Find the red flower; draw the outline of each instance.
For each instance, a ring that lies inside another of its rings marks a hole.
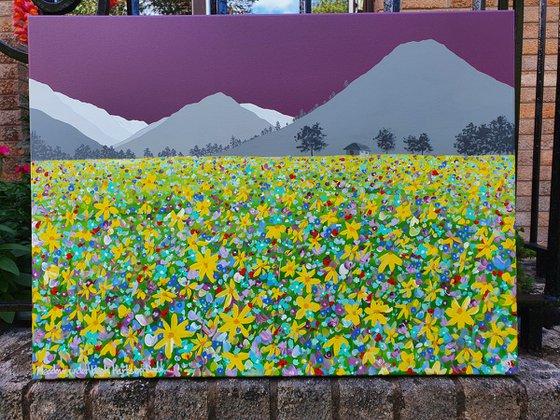
[[[11,150],[9,147],[5,146],[0,146],[0,156],[4,156],[8,154]]]
[[[30,172],[30,166],[27,164],[23,164],[25,165],[20,165],[16,167],[15,172],[18,173],[29,174]]]
[[[32,1],[28,0],[14,0],[14,11],[13,18],[14,32],[19,42],[24,43],[28,43],[28,15],[38,15],[38,10]]]

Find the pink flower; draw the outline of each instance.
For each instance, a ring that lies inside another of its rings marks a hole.
[[[23,164],[25,165],[20,165],[16,167],[15,172],[18,173],[29,174],[30,172],[30,166],[27,164]]]
[[[0,146],[0,156],[4,156],[8,154],[11,150],[9,147],[5,146]]]

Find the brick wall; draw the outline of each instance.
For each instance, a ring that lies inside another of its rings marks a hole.
[[[23,133],[21,127],[21,111],[20,106],[26,103],[27,97],[27,70],[26,66],[19,63],[0,53],[0,144],[12,148],[16,148],[21,142],[23,138]],[[0,0],[0,37],[5,41],[13,42],[14,38],[12,34],[12,24],[13,0]],[[21,156],[12,156],[4,160],[2,171],[0,178],[10,179],[15,177],[15,166],[21,162]]]
[[[531,205],[530,201],[532,172],[535,102],[535,95],[539,22],[539,6],[537,0],[526,0],[524,20],[524,34],[521,91],[520,124],[520,137],[518,157],[518,178],[517,223],[525,228],[525,236],[528,236]],[[546,54],[545,65],[543,118],[540,187],[538,241],[542,244],[546,243],[548,224],[549,198],[551,182],[552,142],[554,127],[555,95],[558,43],[558,0],[548,0],[546,31]]]
[[[538,0],[525,0],[521,103],[520,114],[520,142],[519,146],[517,220],[518,225],[525,228],[525,237],[529,236],[530,205],[532,162],[532,153],[534,130],[535,93],[539,21],[539,11]],[[552,136],[554,128],[554,102],[558,44],[557,39],[558,17],[558,0],[549,0],[547,11],[546,71],[545,76],[543,123],[540,194],[539,243],[545,243],[547,233],[552,151]],[[12,147],[21,141],[20,114],[19,104],[24,103],[27,93],[27,68],[0,54],[0,144],[8,145]],[[437,10],[471,10],[471,0],[401,0],[402,11]],[[12,0],[0,0],[0,35],[5,39],[12,39],[11,30]],[[15,161],[4,164],[4,177],[12,175]],[[487,9],[496,9],[497,0],[487,0]],[[383,10],[383,0],[375,0],[375,11]]]

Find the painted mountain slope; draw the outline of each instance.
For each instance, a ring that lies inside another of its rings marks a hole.
[[[305,126],[319,122],[323,129],[328,145],[320,154],[325,155],[345,154],[344,147],[354,142],[366,144],[375,152],[379,151],[372,140],[381,128],[390,129],[396,136],[396,147],[393,153],[404,153],[403,137],[410,135],[417,136],[424,132],[430,136],[434,154],[456,154],[453,144],[456,136],[469,123],[487,123],[500,115],[506,116],[510,121],[514,120],[514,89],[477,70],[441,44],[432,40],[401,44],[372,69],[357,79],[328,102],[285,128],[254,139],[228,152],[227,154],[265,156],[302,155],[293,137]]]
[[[71,125],[83,134],[103,145],[111,146],[129,137],[148,125],[143,121],[129,120],[119,116],[111,115],[105,110],[94,105],[80,101],[54,91],[46,84],[30,79],[30,108],[41,111],[53,118]],[[34,125],[32,129],[40,133],[43,129],[38,125]]]
[[[89,146],[92,149],[100,149],[102,145],[88,137],[69,124],[55,119],[43,112],[35,109],[30,109],[30,120],[33,134],[39,137],[44,143],[54,149],[58,147],[63,152],[73,156],[76,149],[81,145]],[[34,153],[33,143],[31,149],[32,160],[38,160],[44,158]]]
[[[194,146],[202,147],[208,143],[227,145],[233,135],[239,139],[247,139],[259,133],[264,129],[272,127],[270,123],[243,107],[232,98],[222,93],[216,93],[205,98],[197,103],[187,105],[167,118],[154,123],[139,136],[133,135],[130,140],[119,143],[116,150],[123,150],[129,148],[138,156],[142,156],[143,151],[148,148],[155,154],[167,147],[172,148],[187,155]]]
[[[293,117],[288,115],[283,114],[275,110],[263,108],[251,103],[242,103],[241,106],[256,114],[259,117],[267,121],[272,125],[275,126],[278,121],[279,125],[282,127],[293,122]]]

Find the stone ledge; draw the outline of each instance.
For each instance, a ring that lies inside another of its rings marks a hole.
[[[15,419],[226,419],[352,419],[489,419],[560,419],[560,369],[548,361],[531,356],[520,357],[520,374],[514,377],[408,377],[314,378],[188,379],[120,380],[31,381],[31,332],[20,328],[0,335],[0,418]]]

